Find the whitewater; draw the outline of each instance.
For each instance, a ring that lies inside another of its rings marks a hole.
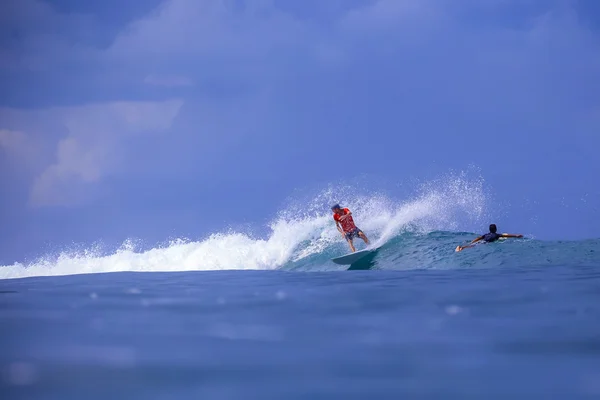
[[[245,232],[228,231],[223,233],[214,233],[202,240],[195,241],[178,238],[164,245],[145,250],[137,250],[134,240],[128,240],[117,250],[107,254],[96,245],[82,250],[58,251],[27,263],[18,262],[12,265],[0,266],[0,279],[133,271],[146,272],[230,270],[281,270],[315,271],[345,269],[330,262],[331,258],[348,252],[347,245],[336,229],[329,209],[331,204],[339,202],[353,211],[356,223],[369,235],[374,247],[380,247],[377,257],[368,267],[374,269],[447,268],[502,265],[517,256],[524,263],[543,265],[556,265],[573,261],[574,250],[582,263],[597,262],[599,240],[575,242],[541,242],[531,238],[513,243],[495,244],[483,250],[463,252],[459,257],[452,252],[455,247],[470,240],[491,222],[487,208],[488,200],[482,179],[470,179],[460,174],[447,177],[421,185],[416,195],[407,200],[399,201],[380,193],[357,194],[356,187],[329,187],[306,201],[292,200],[274,219],[264,237]],[[356,240],[358,249],[364,248],[363,242]],[[493,257],[486,256],[491,252],[499,253]]]
[[[263,237],[249,233],[231,231],[211,234],[203,240],[195,241],[178,238],[164,245],[141,251],[137,249],[133,240],[128,240],[118,249],[110,254],[105,254],[96,246],[75,251],[59,251],[54,255],[50,254],[28,263],[19,263],[0,267],[0,278],[15,278],[33,276],[46,276],[129,271],[150,272],[208,270],[254,270],[297,269],[300,265],[305,269],[318,269],[331,267],[328,262],[331,257],[349,252],[347,246],[332,222],[330,207],[334,202],[340,202],[353,211],[357,223],[370,237],[375,246],[383,246],[401,234],[408,232],[421,235],[437,230],[454,230],[461,222],[475,226],[484,215],[485,197],[482,180],[470,180],[463,176],[451,176],[437,182],[429,182],[421,187],[415,198],[404,201],[395,201],[381,193],[357,194],[358,189],[354,187],[327,188],[306,201],[292,200],[275,217],[269,228],[269,232]]]

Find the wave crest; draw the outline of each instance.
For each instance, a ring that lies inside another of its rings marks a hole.
[[[12,265],[0,267],[0,277],[4,278],[130,271],[173,271],[289,268],[300,262],[311,269],[327,268],[330,258],[348,251],[347,246],[336,229],[329,210],[331,203],[338,202],[352,209],[357,225],[380,247],[407,231],[423,234],[435,231],[465,230],[481,223],[481,218],[485,216],[486,199],[482,179],[467,179],[466,174],[451,175],[421,185],[415,196],[407,201],[399,201],[381,193],[369,193],[354,187],[329,187],[306,201],[293,200],[276,215],[265,238],[237,232],[215,233],[200,241],[177,239],[163,246],[144,251],[137,251],[133,241],[128,241],[112,254],[104,254],[97,248],[60,253],[55,257],[47,256],[28,264],[16,263]]]

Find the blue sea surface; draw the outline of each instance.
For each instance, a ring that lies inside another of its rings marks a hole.
[[[491,398],[563,399],[600,398],[600,266],[597,241],[564,243],[562,253],[541,250],[547,243],[516,241],[474,248],[434,259],[408,270],[390,247],[361,270],[335,269],[321,260],[322,267],[293,264],[270,271],[124,272],[19,278],[0,280],[0,364],[2,368],[1,392],[3,399],[306,399]],[[565,252],[571,254],[571,263],[560,258]],[[552,262],[555,253],[559,262]]]

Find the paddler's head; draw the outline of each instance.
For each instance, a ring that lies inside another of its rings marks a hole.
[[[339,214],[343,211],[342,210],[339,204],[335,204],[335,205],[331,207],[331,209],[334,213]]]
[[[491,224],[489,227],[490,234],[491,233],[495,233],[497,232],[497,228],[495,224]]]

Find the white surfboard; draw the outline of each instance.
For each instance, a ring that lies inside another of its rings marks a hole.
[[[354,263],[368,255],[376,251],[378,249],[363,249],[365,250],[358,251],[334,258],[332,260],[334,263],[342,265],[349,265]]]

